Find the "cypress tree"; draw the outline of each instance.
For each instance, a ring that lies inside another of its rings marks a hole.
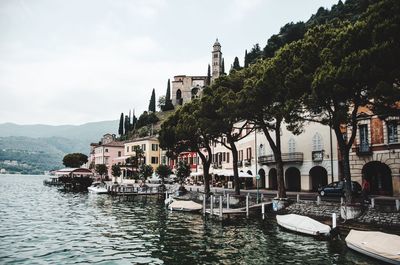
[[[155,94],[155,90],[153,87],[153,89],[149,105],[149,109],[148,107],[149,112],[155,112],[156,108],[156,101]]]
[[[210,85],[211,77],[211,71],[210,64],[208,64],[207,77],[207,78],[206,82],[208,86]]]
[[[125,135],[127,135],[130,129],[129,119],[128,115],[125,115],[125,133],[124,131]]]
[[[241,69],[238,57],[235,57],[234,60],[233,64],[232,69],[239,70]]]
[[[124,115],[125,114],[121,113],[120,119],[118,132],[120,136],[122,136],[124,132]]]
[[[222,60],[221,71],[221,75],[225,75],[225,71],[224,58]]]
[[[247,49],[245,50],[244,63],[244,68],[247,68],[248,66]]]
[[[168,79],[167,88],[165,99],[166,101],[171,99],[170,90],[170,79]]]

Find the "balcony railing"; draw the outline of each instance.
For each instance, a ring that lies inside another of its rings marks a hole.
[[[298,163],[302,163],[304,158],[303,159],[304,156],[302,152],[293,152],[291,153],[282,153],[282,161],[288,163],[286,162]],[[259,163],[264,165],[276,163],[276,161],[274,155],[267,155],[265,156],[260,156],[258,157],[258,161]]]
[[[371,155],[372,153],[372,149],[371,145],[367,143],[368,144],[364,144],[358,145],[356,147],[356,153],[358,156],[362,156]]]
[[[251,160],[250,159],[246,159],[245,161],[244,159],[244,166],[251,166]]]
[[[238,167],[242,167],[243,165],[243,161],[238,161]]]

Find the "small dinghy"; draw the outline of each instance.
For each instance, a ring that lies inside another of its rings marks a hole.
[[[107,184],[101,183],[93,183],[89,188],[88,186],[88,191],[91,193],[101,194],[105,194],[109,192],[108,191],[106,185]]]
[[[348,247],[358,252],[382,261],[392,264],[400,264],[400,236],[381,232],[371,231],[365,231],[351,230],[347,236],[345,240]]]
[[[289,230],[294,231],[300,233],[316,236],[322,235],[325,236],[329,236],[331,229],[331,227],[308,217],[295,214],[289,214],[285,215],[277,215],[276,217],[278,225],[279,225]]]
[[[199,211],[202,209],[202,205],[192,201],[187,201],[181,200],[183,201],[178,200],[174,200],[169,204],[168,209],[176,211],[181,211],[192,212]]]

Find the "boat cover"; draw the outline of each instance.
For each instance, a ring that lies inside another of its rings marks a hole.
[[[329,233],[331,229],[330,226],[326,225],[315,220],[311,218],[305,216],[294,214],[289,214],[285,215],[278,215],[276,216],[278,224],[287,229],[294,231],[311,235],[317,235],[321,234],[325,235]]]
[[[400,264],[400,236],[381,232],[373,231],[365,231],[351,230],[345,240],[347,245],[354,250],[354,247],[365,251],[370,254],[364,253],[371,256],[377,255],[378,257],[375,256],[376,259],[382,257],[393,261],[393,264]],[[349,244],[353,246],[352,248]]]
[[[192,201],[187,201],[181,200],[183,201],[175,200],[169,205],[169,209],[173,210],[190,211],[197,211],[202,209],[202,205],[194,202]]]

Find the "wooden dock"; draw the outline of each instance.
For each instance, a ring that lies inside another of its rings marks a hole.
[[[163,195],[167,192],[166,191],[162,191],[156,187],[150,187],[146,188],[130,186],[108,186],[107,189],[109,194],[113,196],[127,196],[125,197],[134,196],[138,196],[143,195],[147,196],[158,195]]]
[[[245,207],[239,208],[225,208],[221,207],[211,208],[207,208],[203,210],[203,214],[207,214],[211,216],[216,216],[220,218],[221,219],[225,217],[228,217],[232,215],[244,215],[248,216],[250,211],[254,212],[255,211],[260,210],[260,211],[264,216],[265,212],[265,208],[268,207],[272,206],[272,202],[270,201],[268,202],[264,202]],[[222,215],[221,212],[221,208],[222,210]]]

